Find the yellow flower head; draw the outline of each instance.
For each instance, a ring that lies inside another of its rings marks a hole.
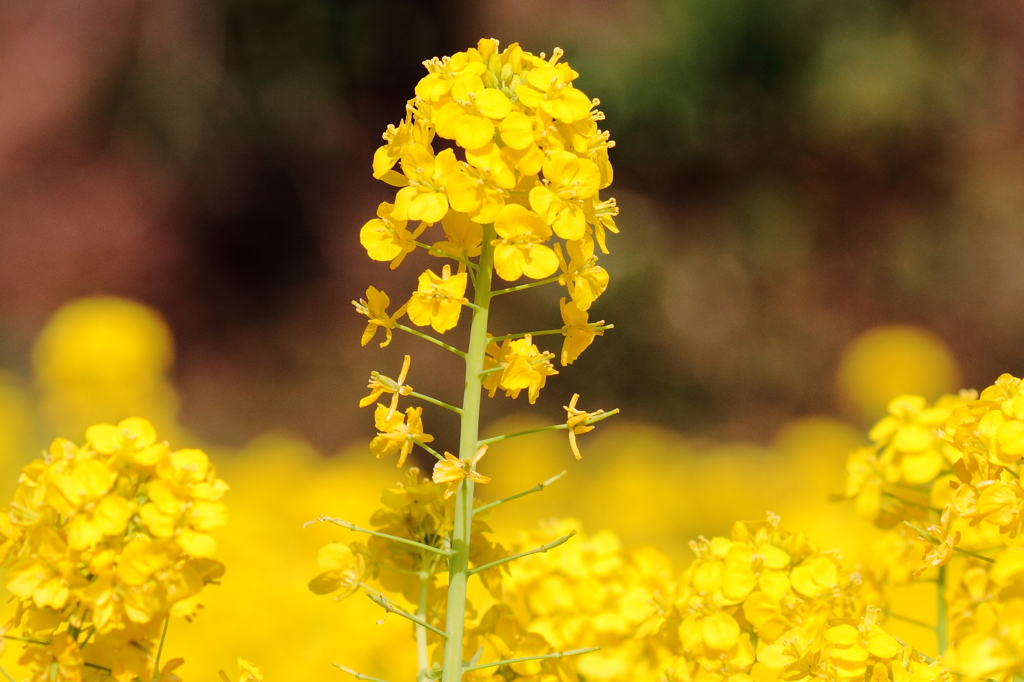
[[[354,593],[359,588],[359,582],[363,580],[366,567],[363,555],[342,542],[333,542],[321,548],[318,554],[318,567],[322,572],[311,580],[308,586],[313,593],[323,595],[337,592],[336,600],[344,599]]]
[[[457,326],[463,305],[469,302],[464,296],[468,278],[465,272],[452,275],[450,265],[444,265],[440,277],[429,269],[420,275],[417,291],[411,297],[407,305],[407,309],[410,320],[415,324],[421,326],[429,325],[439,333],[443,333]]]
[[[387,414],[387,419],[391,418],[397,409],[399,397],[408,395],[413,392],[413,388],[405,383],[411,363],[411,356],[405,354],[402,368],[397,380],[393,380],[376,372],[372,372],[368,387],[372,392],[360,400],[359,407],[365,407],[376,402],[383,394],[387,393],[392,395]]]
[[[385,405],[378,404],[375,411],[375,424],[379,434],[370,442],[370,450],[378,458],[391,454],[398,453],[399,457],[397,466],[401,467],[416,443],[428,443],[434,441],[433,436],[423,432],[422,407],[408,408],[404,414],[398,411],[392,412]]]
[[[571,365],[586,348],[590,346],[596,336],[602,336],[605,330],[613,326],[605,324],[603,320],[595,323],[590,323],[588,313],[579,309],[574,302],[560,298],[560,310],[564,325],[562,331],[565,338],[561,352],[560,361],[563,366]]]
[[[576,435],[591,431],[596,427],[588,423],[595,417],[599,415],[605,415],[604,410],[600,409],[592,413],[576,409],[576,405],[579,398],[579,394],[574,394],[568,406],[564,406],[568,416],[567,421],[567,428],[569,435],[570,446],[577,460],[583,459],[579,451],[576,440]]]
[[[378,329],[383,328],[385,332],[385,339],[380,345],[381,349],[390,344],[392,337],[392,332],[399,318],[405,314],[405,308],[400,308],[393,316],[389,316],[386,309],[390,304],[390,298],[383,292],[371,286],[366,291],[367,298],[352,302],[359,314],[366,316],[369,320],[361,338],[361,345],[366,346],[375,336]]]
[[[416,248],[416,239],[427,225],[421,224],[413,233],[406,229],[407,219],[396,219],[394,215],[395,205],[383,201],[379,206],[377,212],[378,218],[371,220],[364,224],[360,231],[360,242],[367,251],[370,258],[377,261],[391,261],[390,268],[396,269],[408,254]]]
[[[475,471],[475,466],[486,453],[488,445],[481,445],[472,458],[467,461],[461,460],[448,452],[444,452],[444,459],[436,462],[433,471],[432,479],[435,484],[448,483],[448,487],[444,494],[445,499],[450,498],[456,491],[462,480],[467,478],[474,482],[484,484],[489,482],[490,478],[482,475]]]
[[[558,270],[558,260],[554,251],[544,244],[552,236],[550,228],[536,213],[516,204],[508,204],[502,209],[495,220],[495,230],[500,238],[494,241],[494,266],[498,276],[507,281],[514,281],[525,275],[533,279],[542,279],[550,276]]]
[[[548,352],[541,352],[533,342],[531,335],[527,334],[524,338],[510,341],[501,349],[505,352],[502,362],[504,369],[500,377],[500,387],[505,390],[507,395],[515,399],[523,389],[527,389],[530,404],[534,404],[546,382],[546,377],[558,374],[549,360],[555,356]]]

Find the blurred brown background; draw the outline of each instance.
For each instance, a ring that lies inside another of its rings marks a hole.
[[[8,0],[0,4],[0,364],[28,378],[33,340],[54,310],[72,298],[105,293],[133,298],[159,309],[173,330],[178,354],[173,370],[184,424],[208,441],[235,446],[270,428],[297,432],[328,452],[371,433],[369,415],[354,408],[371,368],[397,372],[401,352],[416,347],[412,376],[417,390],[440,395],[456,390],[430,368],[448,360],[402,338],[386,353],[357,345],[363,323],[348,304],[373,283],[400,298],[422,266],[437,267],[427,255],[393,274],[358,247],[357,231],[392,190],[370,176],[370,158],[387,123],[398,121],[427,58],[462,50],[489,35],[539,53],[563,46],[586,94],[600,98],[612,133],[622,234],[611,239],[611,287],[591,312],[617,326],[545,390],[542,411],[557,414],[573,392],[583,387],[588,407],[620,405],[628,416],[703,437],[763,440],[796,415],[844,413],[834,382],[841,351],[857,334],[878,324],[911,323],[930,329],[953,349],[967,385],[982,388],[1003,370],[1020,374],[1024,362],[1024,98],[1024,5],[999,1],[817,0],[504,0],[491,2],[406,0],[93,0],[89,2]],[[550,295],[532,292],[498,312],[499,326],[544,329],[560,324]],[[492,417],[508,407],[492,400]]]

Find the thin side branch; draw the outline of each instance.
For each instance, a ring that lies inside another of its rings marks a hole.
[[[547,431],[560,430],[568,429],[567,424],[563,423],[514,433],[510,434],[505,434],[477,441],[479,446],[489,444],[500,441]]]
[[[386,680],[366,675],[358,672],[352,669],[337,663],[331,663],[340,670],[354,677],[358,680],[366,680],[372,682],[387,682]]]
[[[458,349],[429,335],[408,326],[396,323],[395,328],[416,336],[445,349],[457,355],[463,359],[467,357],[465,352]]]
[[[318,518],[303,524],[303,528],[315,522],[328,522],[355,531],[387,539],[441,555],[446,557],[450,556],[450,552],[446,550],[434,547],[412,540],[363,528],[343,520],[322,515]]]
[[[447,640],[449,636],[445,632],[429,624],[429,623],[415,615],[401,608],[393,602],[386,598],[382,593],[376,592],[364,586],[365,594],[375,603],[384,608],[387,613],[394,613],[409,620],[418,625],[425,628]]]
[[[537,553],[545,553],[550,550],[563,544],[576,534],[576,530],[549,543],[528,551],[500,559],[490,563],[470,569],[468,570],[469,575],[473,575],[482,571]]]
[[[525,284],[498,290],[491,293],[491,298],[504,294],[520,291],[559,281],[559,276],[554,276],[548,278]]]
[[[601,647],[590,647],[549,654],[516,658],[464,667],[462,672],[464,673],[486,668],[515,663],[536,660],[561,658],[586,654],[591,652],[598,651]]]
[[[461,416],[462,412],[461,408],[456,407],[445,402],[415,391],[411,391],[409,395],[435,405],[449,410]]]
[[[568,472],[564,470],[562,472],[527,490],[496,501],[480,506],[474,510],[474,515],[483,511],[511,501],[527,495],[542,491],[565,475]]]
[[[0,674],[2,674],[4,678],[5,677],[8,682],[16,682],[14,678],[1,666],[0,667]]]
[[[411,438],[412,442],[422,448],[433,456],[437,459],[443,461],[444,457],[431,447],[427,445],[418,439],[414,438]]]
[[[923,538],[936,545],[941,544],[942,540],[919,528],[908,521],[904,521],[905,525],[911,528],[919,534]],[[975,552],[974,552],[957,547],[953,547],[954,551],[975,558],[991,563],[995,563],[994,559]]]

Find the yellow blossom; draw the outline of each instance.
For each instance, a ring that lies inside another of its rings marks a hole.
[[[598,415],[604,414],[604,410],[600,409],[592,413],[576,409],[576,405],[579,398],[579,394],[574,394],[570,401],[569,405],[564,407],[568,414],[567,427],[571,449],[577,460],[583,459],[579,451],[576,440],[576,435],[589,432],[593,430],[595,426],[584,423]]]
[[[362,554],[355,552],[346,544],[339,542],[334,542],[322,547],[318,554],[318,565],[321,573],[310,581],[309,588],[314,594],[323,595],[337,592],[336,599],[340,600],[352,594],[357,590],[365,572],[365,560]]]
[[[529,193],[530,207],[539,214],[558,236],[568,240],[578,240],[584,237],[586,230],[586,219],[583,209],[583,202],[597,193],[601,176],[596,165],[588,159],[583,159],[570,152],[559,150],[549,151],[543,164],[543,175],[548,184],[535,186]]]
[[[497,89],[485,88],[480,76],[470,71],[461,74],[455,79],[450,91],[452,100],[441,107],[435,117],[435,124],[438,135],[448,139],[454,139],[459,146],[468,150],[477,150],[493,140],[495,128],[492,120],[501,120],[511,112],[512,104],[508,97]]]
[[[458,169],[458,162],[451,149],[442,150],[435,158],[430,148],[419,144],[412,144],[404,148],[401,157],[401,166],[403,173],[409,180],[409,184],[398,191],[391,214],[391,220],[418,220],[431,224],[438,222],[448,210],[449,202],[444,188],[445,178]]]
[[[562,331],[565,338],[561,352],[560,361],[563,366],[571,365],[586,348],[590,346],[596,336],[602,336],[606,328],[611,328],[611,325],[605,326],[604,320],[594,323],[590,323],[588,313],[579,309],[574,302],[560,298],[560,311],[564,324]]]
[[[408,221],[394,217],[395,205],[383,201],[379,206],[377,212],[378,217],[365,223],[360,230],[360,242],[371,259],[378,261],[390,261],[390,269],[396,269],[408,254],[417,248],[415,241],[426,226],[424,222],[412,233],[406,227]]]
[[[368,387],[372,392],[360,400],[359,407],[365,407],[378,401],[383,394],[387,393],[392,395],[387,414],[389,420],[397,408],[399,397],[408,395],[413,392],[413,388],[405,383],[411,363],[411,356],[405,355],[400,373],[396,381],[372,371]]]
[[[513,399],[517,398],[522,389],[528,389],[529,404],[534,404],[546,382],[546,377],[558,374],[550,362],[554,354],[540,351],[532,341],[532,336],[528,334],[523,338],[510,341],[502,349],[505,353],[502,362],[505,369],[501,372],[499,386]]]
[[[480,224],[472,220],[465,214],[451,209],[442,219],[441,223],[447,240],[434,243],[432,254],[436,256],[446,255],[461,260],[466,260],[479,256],[481,250],[483,231]],[[460,263],[459,272],[463,271],[465,265]]]
[[[467,478],[474,482],[484,484],[489,482],[490,478],[482,475],[475,471],[475,467],[482,457],[486,454],[487,446],[483,444],[476,452],[471,459],[464,461],[446,451],[443,459],[436,462],[433,470],[432,481],[436,484],[449,483],[444,495],[445,499],[450,498],[456,491],[462,480]]]
[[[502,208],[495,221],[494,228],[500,239],[493,240],[494,250],[494,266],[498,276],[507,281],[514,281],[525,275],[533,279],[542,279],[551,275],[558,270],[558,260],[553,250],[544,244],[552,235],[550,229],[538,215],[523,207],[515,204],[510,204]]]
[[[464,296],[467,284],[467,274],[463,272],[452,275],[450,266],[445,264],[440,277],[429,269],[419,276],[417,291],[411,297],[407,305],[407,309],[410,320],[415,324],[421,326],[429,325],[439,333],[443,333],[456,326],[460,317],[462,306],[469,302]]]
[[[361,345],[366,346],[375,336],[378,329],[383,328],[385,332],[385,339],[380,345],[381,349],[390,344],[393,335],[392,331],[397,323],[398,319],[405,313],[405,307],[401,308],[392,316],[388,315],[386,308],[390,305],[390,299],[385,293],[371,286],[366,291],[367,298],[352,302],[359,314],[366,316],[369,320],[361,338]]]
[[[597,264],[593,241],[586,237],[584,239],[566,242],[566,250],[570,259],[567,263],[559,245],[554,245],[562,274],[559,278],[560,284],[567,287],[571,299],[579,310],[587,311],[595,300],[606,290],[609,282],[609,276],[606,270]]]
[[[398,453],[399,457],[397,466],[401,467],[416,443],[428,443],[434,441],[433,436],[424,433],[422,419],[422,407],[408,408],[404,414],[398,411],[392,412],[384,405],[378,404],[375,411],[375,424],[379,434],[371,441],[370,450],[378,458],[391,454]]]
[[[247,660],[242,658],[238,658],[237,663],[239,670],[238,682],[263,682],[263,676],[258,666]]]

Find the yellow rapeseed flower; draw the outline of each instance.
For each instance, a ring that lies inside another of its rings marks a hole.
[[[443,333],[457,326],[462,307],[469,302],[464,296],[468,278],[465,272],[452,275],[450,265],[444,265],[441,276],[428,269],[419,276],[418,288],[407,304],[408,316],[413,323],[420,326],[430,326],[439,333]]]
[[[378,401],[381,396],[386,393],[392,395],[387,414],[389,420],[397,408],[400,396],[407,396],[413,392],[413,388],[405,383],[411,363],[411,356],[405,355],[400,373],[397,380],[393,380],[376,372],[372,372],[368,387],[372,392],[360,400],[359,407],[365,407]]]
[[[390,305],[390,299],[385,293],[371,286],[366,291],[367,298],[352,302],[358,313],[367,317],[368,322],[361,338],[361,345],[366,346],[375,336],[378,329],[383,328],[385,332],[385,340],[379,344],[382,349],[391,343],[393,330],[399,318],[405,314],[405,307],[400,308],[393,316],[388,315],[386,308]]]
[[[436,462],[433,470],[432,481],[436,484],[449,483],[444,495],[445,500],[450,498],[464,479],[468,479],[477,483],[485,484],[489,482],[490,478],[482,475],[475,471],[475,467],[482,457],[486,454],[487,446],[483,444],[476,452],[471,459],[464,461],[446,451],[443,459]]]
[[[399,457],[397,466],[401,467],[416,443],[428,443],[434,441],[433,436],[423,432],[422,407],[408,408],[404,414],[398,411],[392,412],[384,405],[378,404],[375,411],[375,424],[379,434],[370,442],[370,450],[378,458],[391,454],[398,453]]]
[[[514,281],[525,275],[533,279],[541,279],[551,276],[559,267],[558,259],[554,251],[544,244],[552,237],[551,229],[536,213],[516,204],[510,204],[503,207],[494,223],[495,232],[501,238],[494,240],[494,266],[498,276],[507,281]]]

